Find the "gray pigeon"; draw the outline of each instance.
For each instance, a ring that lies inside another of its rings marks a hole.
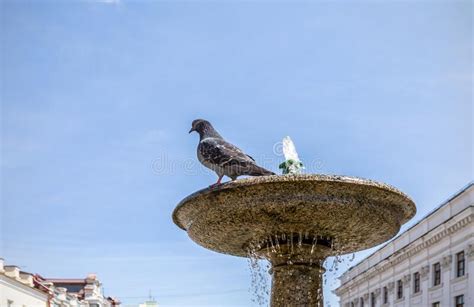
[[[217,182],[211,186],[219,185],[224,175],[234,180],[239,176],[245,175],[256,176],[275,175],[274,173],[263,168],[257,165],[254,159],[250,156],[246,154],[240,149],[224,140],[222,136],[218,133],[208,121],[201,119],[197,119],[192,122],[192,127],[189,132],[190,133],[194,131],[199,132],[200,140],[197,150],[198,159],[203,165],[217,173],[218,177]]]

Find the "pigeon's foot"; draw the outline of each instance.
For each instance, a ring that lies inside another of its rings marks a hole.
[[[219,177],[216,183],[213,184],[208,187],[213,188],[220,185],[221,183],[221,179],[222,181],[223,176],[219,176]]]

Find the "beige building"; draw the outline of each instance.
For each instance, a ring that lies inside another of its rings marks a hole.
[[[101,284],[94,274],[90,274],[84,279],[50,279],[44,278],[39,275],[21,271],[17,266],[8,265],[4,265],[4,260],[0,258],[0,307],[111,307],[120,306],[120,301],[111,297],[104,297]]]
[[[381,306],[412,307],[420,306],[427,307],[474,307],[474,183],[472,182],[449,199],[427,216],[368,257],[347,271],[340,277],[341,285],[334,291],[340,297],[340,305],[344,307],[377,307]]]
[[[48,287],[50,291],[54,293],[54,302],[60,306],[99,307],[109,307],[120,306],[120,302],[116,299],[111,297],[105,297],[103,294],[103,290],[102,285],[95,274],[89,274],[86,278],[72,279],[58,279],[44,278],[40,276],[37,276],[39,283],[44,286]]]
[[[34,285],[33,275],[29,273],[23,272],[16,266],[4,266],[4,259],[0,259],[0,307],[46,307],[48,302],[48,294],[36,288]]]

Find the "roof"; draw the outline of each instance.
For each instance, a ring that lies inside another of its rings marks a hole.
[[[35,293],[40,294],[47,299],[48,293],[36,287],[34,279],[34,274],[24,271],[20,270],[18,265],[6,265],[0,264],[0,276],[5,278],[11,282],[21,286],[29,289]],[[4,268],[17,268],[16,273],[10,274]],[[5,259],[1,258],[2,262]]]
[[[45,278],[45,282],[46,281],[54,283],[59,283],[84,284],[86,283],[86,280],[84,279],[68,279],[50,278]]]

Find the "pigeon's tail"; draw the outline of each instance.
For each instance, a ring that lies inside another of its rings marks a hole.
[[[248,175],[253,176],[263,176],[274,175],[276,174],[264,168],[257,165],[252,165],[251,169],[250,170]]]

